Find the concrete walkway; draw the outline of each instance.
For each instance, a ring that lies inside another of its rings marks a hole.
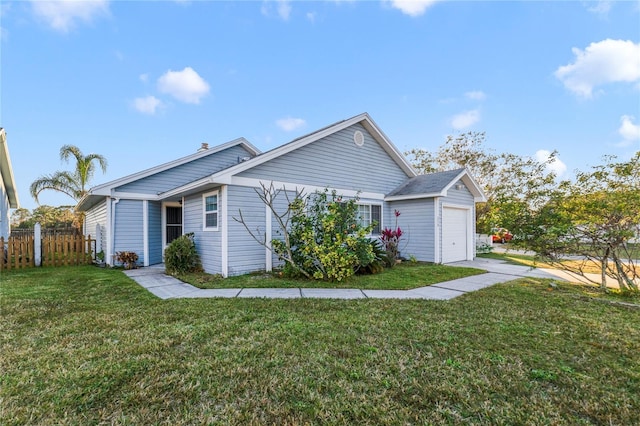
[[[522,266],[511,265],[499,260],[478,258],[473,261],[466,261],[449,264],[452,266],[471,267],[487,270],[487,273],[408,290],[371,290],[349,289],[315,288],[246,288],[224,289],[200,289],[165,274],[164,266],[160,265],[125,271],[125,274],[156,296],[162,299],[188,298],[305,298],[344,299],[360,299],[364,298],[387,299],[416,299],[449,300],[466,293],[488,287],[498,283],[509,281],[524,277],[557,278],[547,272]]]

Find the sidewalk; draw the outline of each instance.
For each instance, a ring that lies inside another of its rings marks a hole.
[[[160,265],[125,271],[124,273],[150,292],[161,299],[194,298],[287,298],[360,299],[364,298],[385,299],[414,299],[449,300],[466,293],[482,289],[496,284],[513,280],[524,277],[557,278],[547,272],[522,266],[510,265],[500,260],[477,258],[476,260],[452,263],[451,266],[472,267],[486,270],[487,273],[463,278],[409,290],[370,290],[348,289],[308,288],[247,288],[225,289],[201,289],[180,281],[164,273],[164,266]]]

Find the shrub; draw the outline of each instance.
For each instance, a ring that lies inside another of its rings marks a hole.
[[[396,263],[396,259],[398,259],[399,249],[399,245],[400,239],[403,233],[400,227],[398,227],[398,217],[400,216],[400,212],[398,210],[394,210],[394,213],[396,222],[395,229],[386,228],[382,231],[381,240],[384,247],[386,251],[386,265],[389,267],[393,267]]]
[[[272,241],[274,251],[283,260],[291,252],[291,261],[285,264],[284,273],[290,275],[303,275],[311,278],[329,281],[342,281],[355,273],[358,268],[368,265],[374,260],[373,249],[367,237],[374,225],[362,226],[357,221],[357,198],[345,201],[333,191],[324,190],[303,198],[299,197],[288,205],[291,216],[290,227],[287,231],[289,246],[284,241],[276,239]]]
[[[133,269],[137,267],[136,263],[139,257],[135,252],[127,251],[116,252],[116,260],[121,263],[122,263],[125,269]]]
[[[165,268],[167,273],[172,275],[190,272],[198,272],[202,271],[201,261],[196,249],[193,233],[188,233],[177,238],[171,242],[165,251]]]

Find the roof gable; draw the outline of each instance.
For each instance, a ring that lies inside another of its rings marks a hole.
[[[239,145],[243,146],[246,150],[256,155],[261,154],[259,150],[244,138],[239,138],[229,142],[207,149],[202,150],[195,153],[167,163],[139,172],[93,187],[89,193],[99,195],[110,195],[111,189],[117,188],[148,177],[177,167],[215,154],[235,146]]]
[[[226,184],[231,183],[232,179],[242,173],[258,167],[270,161],[278,159],[288,154],[305,147],[317,141],[335,134],[355,125],[361,125],[379,145],[393,162],[402,170],[403,176],[408,177],[415,177],[417,173],[402,154],[380,129],[366,112],[348,119],[343,120],[322,128],[257,156],[247,161],[223,170],[210,176],[190,183],[166,192],[161,196],[172,197],[180,194],[194,192],[199,188],[214,184]]]
[[[402,154],[375,123],[367,113],[363,113],[349,119],[340,121],[331,125],[306,135],[300,137],[286,144],[266,152],[248,161],[228,169],[217,174],[231,176],[252,168],[321,139],[355,124],[360,123],[371,135],[394,161],[399,165],[409,178],[418,175],[413,168]]]
[[[487,201],[483,192],[466,168],[452,170],[415,176],[409,179],[401,185],[389,193],[384,199],[388,201],[408,199],[426,198],[442,196],[446,196],[449,189],[458,181],[462,180],[474,197],[475,202]]]

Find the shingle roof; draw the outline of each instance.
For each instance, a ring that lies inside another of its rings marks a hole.
[[[441,193],[448,185],[452,183],[452,180],[459,176],[465,169],[459,169],[416,176],[408,179],[402,184],[387,195],[388,196],[396,196]]]

